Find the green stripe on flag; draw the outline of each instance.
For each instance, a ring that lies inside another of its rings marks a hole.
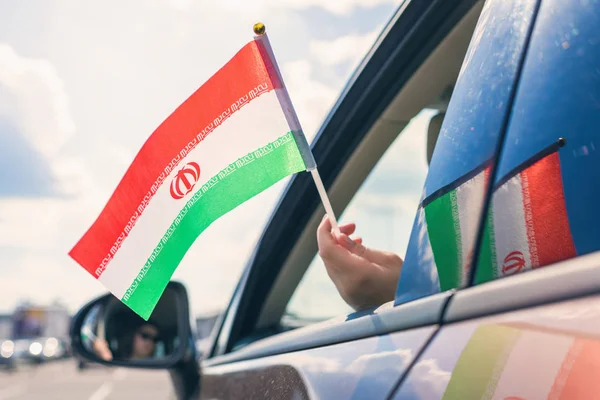
[[[429,238],[437,267],[441,291],[445,291],[451,289],[456,288],[461,286],[462,267],[462,247],[460,233],[460,224],[458,218],[458,208],[456,196],[456,192],[453,191],[429,203],[425,208],[425,214]]]
[[[497,276],[496,256],[495,239],[493,220],[493,210],[490,206],[483,234],[482,242],[475,279],[475,284],[478,284],[494,280]]]
[[[491,399],[501,376],[508,358],[521,332],[517,329],[499,325],[482,325],[476,329],[460,356],[442,399],[447,400],[480,399]]]
[[[123,297],[122,301],[147,321],[176,268],[194,241],[212,222],[290,174],[305,170],[305,165],[291,133],[289,133],[249,154],[255,156],[253,161],[236,168],[236,161],[227,168],[227,176],[221,173],[214,177],[188,201]],[[238,161],[245,160],[241,157]]]

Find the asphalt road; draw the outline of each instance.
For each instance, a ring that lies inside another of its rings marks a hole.
[[[174,399],[169,376],[166,371],[148,371],[132,369],[97,367],[91,367],[83,371],[77,370],[75,360],[65,360],[51,363],[37,367],[33,366],[22,366],[16,371],[11,373],[0,370],[0,400],[35,400],[39,399],[48,400],[82,400],[155,399]]]

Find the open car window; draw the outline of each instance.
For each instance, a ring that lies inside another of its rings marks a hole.
[[[424,109],[408,124],[384,154],[351,201],[339,219],[341,223],[352,222],[357,223],[357,235],[362,237],[366,246],[392,251],[404,255],[408,243],[413,217],[418,205],[420,196],[427,172],[426,145],[427,133],[430,119],[439,112],[432,109]],[[306,322],[317,321],[349,313],[353,311],[342,299],[327,273],[322,260],[317,253],[288,304],[284,318],[300,320]]]
[[[329,115],[312,148],[334,209],[342,221],[356,220],[358,233],[368,246],[396,252],[403,257],[423,188],[423,181],[426,171],[419,175],[408,157],[419,157],[421,166],[425,166],[431,153],[427,151],[428,135],[432,114],[438,128],[447,109],[449,97],[455,85],[483,6],[483,1],[468,1],[459,8],[444,2],[404,2],[355,75]],[[348,309],[331,283],[323,265],[318,265],[316,231],[324,213],[312,181],[306,175],[298,174],[291,182],[279,204],[234,295],[212,354],[219,355],[234,351],[248,344],[318,320],[335,316],[346,318]],[[409,137],[405,127],[421,118],[425,120],[420,141],[421,151],[413,145],[406,145],[409,155],[394,154],[392,147],[397,138],[399,148]],[[409,190],[413,200],[401,219],[394,220],[388,216],[394,208],[405,209],[397,195],[404,189]],[[410,172],[411,182],[403,182],[396,169],[379,177],[388,168],[405,163]],[[359,209],[373,206],[374,197],[379,202],[392,199],[383,207],[391,210],[374,209],[360,213]],[[296,317],[295,324],[287,324],[292,315]]]

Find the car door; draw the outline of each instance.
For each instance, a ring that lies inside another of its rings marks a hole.
[[[600,4],[596,2],[543,0],[535,3],[536,16],[503,144],[491,201],[488,208],[474,279],[475,287],[458,292],[449,304],[441,329],[401,383],[393,399],[481,399],[589,399],[598,397],[600,365],[600,230],[597,197],[600,192],[600,156],[597,149],[600,125],[600,55]]]
[[[202,364],[201,398],[386,398],[437,330],[443,311],[456,288],[463,286],[463,280],[456,280],[443,287],[423,286],[421,291],[407,299],[401,288],[403,281],[416,282],[423,277],[420,265],[428,261],[420,255],[422,243],[413,232],[421,228],[418,216],[412,235],[406,235],[408,250],[396,300],[377,308],[311,324],[301,323],[334,300],[324,295],[321,285],[311,286],[311,273],[319,270],[314,234],[321,216],[316,195],[299,176],[292,181],[242,278],[226,314],[215,333],[215,346]],[[491,55],[482,53],[496,37],[493,33],[477,36],[492,20],[487,12],[479,19],[484,2],[405,2],[378,45],[326,123],[313,149],[337,212],[346,207],[354,193],[348,186],[358,188],[375,163],[380,162],[372,176],[379,176],[379,167],[388,164],[380,155],[395,148],[394,139],[400,130],[400,141],[411,131],[407,120],[416,125],[422,116],[445,115],[446,121],[432,159],[425,189],[426,195],[420,198],[422,183],[417,186],[414,208],[422,213],[424,200],[441,194],[442,186],[454,189],[464,181],[456,178],[457,173],[471,175],[493,167],[499,144],[499,134],[507,111],[505,107],[489,107],[488,102],[508,103],[516,72],[515,63],[507,63],[504,80],[494,83],[497,93],[476,105],[486,116],[474,131],[463,132],[456,122],[463,123],[466,116],[462,107],[477,100],[474,90],[482,91],[478,80],[469,79],[471,70],[481,70],[481,64]],[[402,169],[380,174],[388,191],[396,181],[387,179],[401,173],[415,176],[415,166],[411,162]],[[447,91],[448,82],[456,86],[450,105],[436,110],[426,109]],[[479,193],[471,203],[472,220],[481,219],[485,185],[478,185]],[[506,42],[506,57],[517,58],[523,50],[522,43]],[[371,108],[372,113],[355,115],[344,110],[348,103]],[[294,303],[303,297],[323,305],[308,310]],[[409,57],[403,53],[410,46],[419,49],[419,56]],[[470,150],[457,157],[451,150],[452,146]],[[370,176],[356,196],[373,186]],[[421,136],[423,163],[425,158],[425,125]],[[428,99],[423,94],[427,85],[434,96]],[[411,218],[404,223],[406,234],[410,232]],[[282,227],[284,219],[300,222]],[[449,268],[463,269],[456,259]],[[396,153],[386,157],[399,165]],[[473,160],[464,159],[470,152],[477,152]],[[406,99],[422,101],[420,108]],[[420,63],[404,65],[407,61],[420,59]],[[372,87],[364,92],[365,78]],[[405,118],[410,108],[417,111]],[[492,74],[496,69],[488,68],[485,73]]]

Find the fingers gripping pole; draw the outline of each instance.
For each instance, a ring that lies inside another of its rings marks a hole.
[[[326,212],[333,228],[333,230],[336,234],[340,233],[339,227],[328,196],[323,184],[317,168],[313,168],[315,169],[310,170],[312,176],[323,204]]]

